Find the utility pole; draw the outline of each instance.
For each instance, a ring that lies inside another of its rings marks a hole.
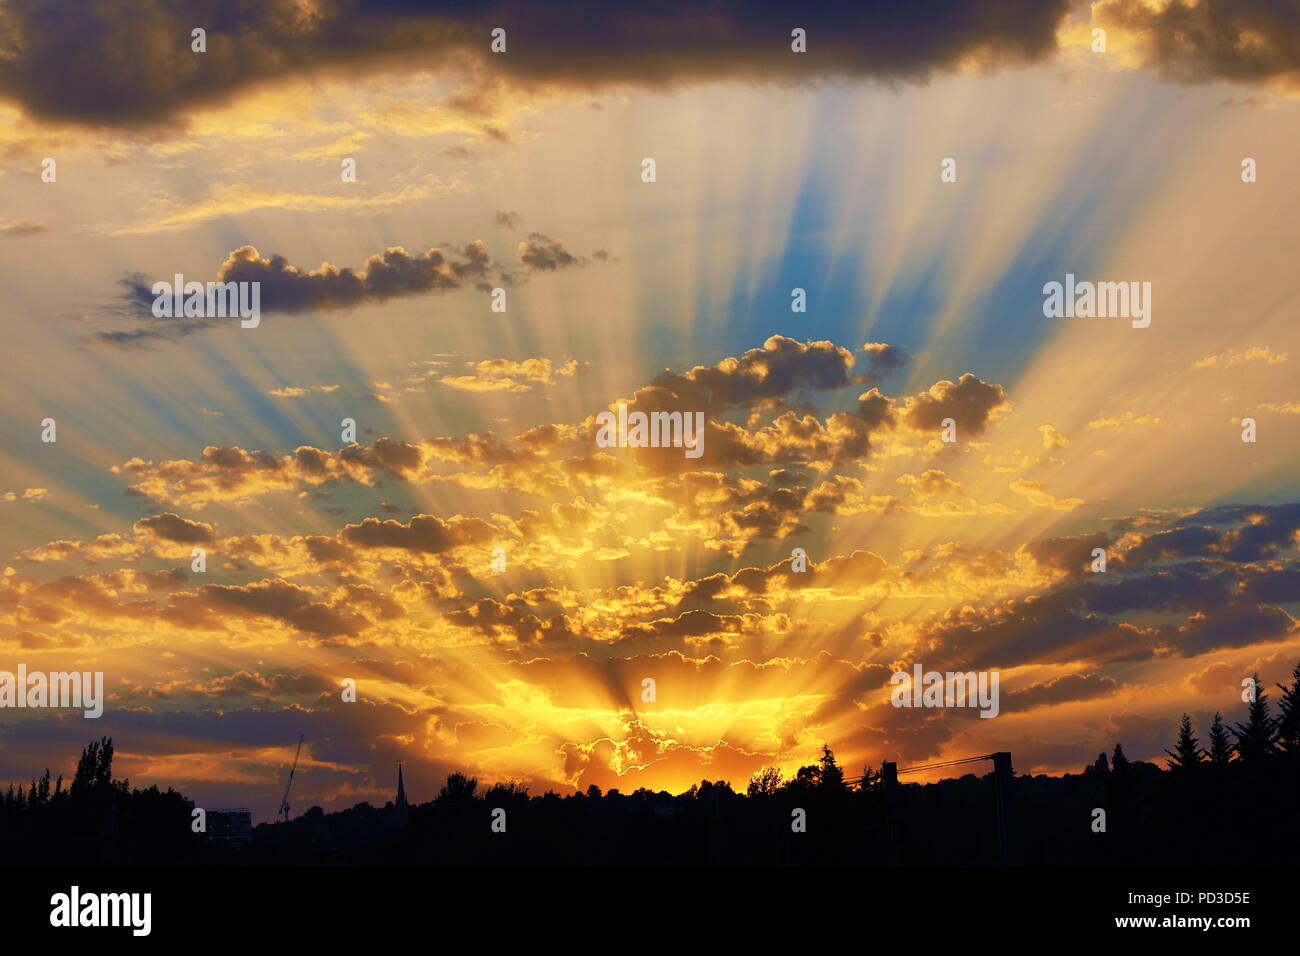
[[[885,831],[889,865],[896,866],[901,865],[901,828],[899,816],[900,787],[898,779],[897,762],[882,761],[881,778],[885,823]]]
[[[1001,864],[1009,865],[1015,862],[1015,828],[1014,775],[1010,752],[997,752],[992,755],[994,763],[994,781],[999,856]]]

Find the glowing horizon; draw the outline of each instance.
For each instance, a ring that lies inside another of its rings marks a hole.
[[[217,96],[168,87],[126,116],[77,96],[34,95],[0,66],[0,171],[10,365],[0,459],[6,549],[0,607],[0,669],[104,671],[105,716],[6,711],[0,727],[0,782],[69,771],[88,740],[113,736],[120,776],[271,816],[299,733],[307,735],[292,804],[333,809],[392,799],[400,760],[411,802],[431,800],[449,771],[552,789],[684,790],[706,778],[742,786],[766,765],[791,775],[830,745],[848,776],[888,759],[910,766],[1005,749],[1021,774],[1077,772],[1120,741],[1131,759],[1162,760],[1186,711],[1203,737],[1214,713],[1241,720],[1240,681],[1257,671],[1269,689],[1300,659],[1300,400],[1294,378],[1300,198],[1287,180],[1300,143],[1288,129],[1294,70],[1244,77],[1228,68],[1184,84],[1141,8],[1110,0],[968,49],[916,52],[917,65],[756,82],[740,48],[727,70],[687,51],[664,81],[634,57],[582,71],[537,60],[499,68],[456,47],[438,67],[403,49],[281,73],[253,62]],[[261,279],[261,325],[153,319],[132,289],[174,277],[215,282],[224,270]],[[892,708],[889,674],[919,662],[929,670],[998,670],[1000,716]],[[705,414],[704,452],[599,445],[597,415],[621,404]],[[1065,277],[1152,284],[1150,327],[1121,318],[1044,318],[1043,285]],[[1093,55],[1089,23],[1106,23],[1112,56]],[[1106,549],[1106,574],[1089,571],[1093,547]],[[1258,182],[1242,182],[1243,158],[1258,161]],[[791,571],[793,548],[805,549],[809,571]]]

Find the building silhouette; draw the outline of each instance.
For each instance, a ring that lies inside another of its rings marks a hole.
[[[206,842],[210,845],[223,846],[236,849],[248,846],[251,842],[251,810],[247,808],[209,809],[206,814]]]

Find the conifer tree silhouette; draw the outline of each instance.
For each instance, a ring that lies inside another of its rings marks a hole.
[[[1229,738],[1229,732],[1223,722],[1220,714],[1216,711],[1209,735],[1210,747],[1208,751],[1210,763],[1217,767],[1227,766],[1234,758],[1234,751],[1232,743]]]
[[[1127,839],[1132,829],[1131,822],[1133,817],[1135,797],[1133,775],[1121,745],[1117,742],[1110,762],[1112,771],[1104,777],[1104,791],[1108,830],[1121,849],[1116,852],[1124,853]]]
[[[1277,721],[1277,749],[1292,757],[1300,759],[1300,705],[1300,667],[1300,662],[1297,662],[1292,672],[1291,686],[1277,685],[1282,692],[1279,702],[1280,716]]]
[[[1189,770],[1195,768],[1201,764],[1203,751],[1199,748],[1197,739],[1193,731],[1190,715],[1184,714],[1174,751],[1164,751],[1172,758],[1168,763],[1169,770]]]
[[[1253,677],[1256,692],[1254,701],[1250,702],[1247,721],[1233,728],[1238,753],[1243,760],[1257,763],[1275,752],[1276,722],[1269,714],[1266,692],[1262,689],[1257,672]]]
[[[844,786],[844,776],[843,771],[836,762],[833,753],[828,745],[823,743],[823,753],[819,761],[818,777],[820,786],[829,790],[842,790]]]

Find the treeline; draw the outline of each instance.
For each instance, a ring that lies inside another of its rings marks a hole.
[[[388,862],[415,865],[668,865],[691,864],[770,865],[824,864],[856,866],[997,864],[1004,858],[992,774],[973,774],[932,784],[887,787],[881,769],[867,768],[851,783],[828,745],[818,760],[787,779],[773,766],[756,773],[742,792],[726,781],[703,781],[684,793],[587,789],[586,793],[531,795],[517,783],[481,788],[474,777],[453,773],[435,799],[401,814],[391,805],[382,809],[365,804],[333,815],[316,808],[295,821],[258,827],[250,858],[270,862],[308,859],[324,863]],[[1296,726],[1300,663],[1282,692],[1277,716],[1257,676],[1245,721],[1229,729],[1216,714],[1207,751],[1200,748],[1187,716],[1170,751],[1169,769],[1127,759],[1121,743],[1079,774],[1015,778],[1003,823],[1011,863],[1059,865],[1241,864],[1245,847],[1265,845],[1280,853],[1300,851],[1300,755]]]
[[[71,781],[65,788],[62,774],[52,782],[49,769],[27,787],[10,785],[0,801],[0,849],[6,859],[44,865],[124,864],[137,865],[162,865],[201,861],[200,837],[190,831],[190,810],[183,795],[173,790],[160,791],[156,785],[144,790],[130,788],[128,780],[113,779],[113,739],[105,737],[84,747]]]
[[[1220,768],[1239,760],[1260,767],[1279,757],[1294,759],[1300,757],[1300,708],[1296,705],[1300,694],[1300,662],[1293,670],[1291,685],[1276,684],[1281,692],[1278,717],[1271,714],[1266,692],[1261,684],[1257,673],[1252,676],[1247,691],[1250,698],[1247,719],[1230,730],[1224,724],[1220,714],[1216,713],[1209,729],[1209,748],[1201,748],[1193,729],[1190,716],[1184,714],[1174,750],[1168,752],[1170,770],[1193,772],[1204,763]]]
[[[1286,857],[1300,850],[1300,738],[1297,727],[1300,668],[1298,663],[1273,712],[1268,694],[1255,677],[1245,721],[1230,727],[1216,713],[1203,748],[1186,714],[1164,768],[1126,758],[1121,743],[1079,774],[1014,778],[999,819],[992,773],[972,774],[932,784],[887,785],[881,770],[869,768],[851,782],[826,744],[817,763],[801,768],[788,780],[774,767],[764,768],[739,791],[726,781],[704,781],[683,793],[587,789],[584,793],[531,795],[515,782],[482,787],[475,778],[454,772],[432,802],[406,808],[362,804],[328,815],[318,806],[288,823],[261,823],[243,850],[204,846],[190,830],[189,808],[179,792],[133,789],[112,777],[112,741],[107,739],[85,748],[70,787],[44,777],[5,795],[0,807],[0,846],[34,851],[33,859],[55,862],[474,865],[981,865],[1001,863],[1076,865],[1242,864],[1255,846]]]

